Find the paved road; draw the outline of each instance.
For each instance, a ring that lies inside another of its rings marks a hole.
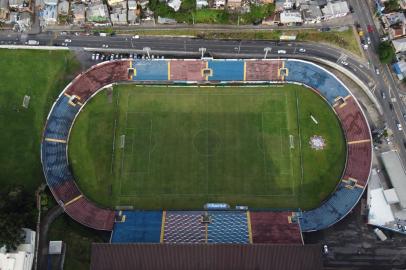
[[[394,133],[394,141],[400,151],[400,156],[406,164],[406,152],[403,144],[406,142],[406,124],[405,119],[403,116],[406,112],[405,106],[401,100],[399,91],[398,82],[394,81],[391,75],[391,72],[387,65],[382,65],[376,53],[380,40],[379,32],[375,24],[373,13],[371,11],[372,2],[355,0],[349,0],[354,9],[358,21],[371,40],[371,44],[366,52],[366,57],[370,60],[371,64],[374,68],[379,70],[379,75],[372,71],[373,78],[376,83],[376,88],[373,90],[376,96],[382,105],[387,125]],[[367,28],[369,24],[373,29],[373,33],[368,33]],[[403,129],[402,131],[398,130],[397,123],[401,124]]]

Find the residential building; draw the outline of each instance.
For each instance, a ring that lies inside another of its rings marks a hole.
[[[402,38],[398,39],[392,40],[392,44],[394,48],[396,53],[403,52],[405,52],[406,50],[406,38]]]
[[[295,4],[295,0],[275,0],[275,11],[279,11],[280,12],[286,10],[293,9],[293,8]]]
[[[196,0],[196,8],[199,9],[206,7],[208,7],[208,1],[206,0]]]
[[[127,3],[129,11],[130,10],[136,10],[137,8],[137,1],[133,0],[129,0]]]
[[[398,61],[392,65],[392,67],[396,75],[399,80],[404,80],[402,79],[406,78],[406,64],[405,60],[400,60]]]
[[[58,15],[60,15],[67,16],[69,13],[69,2],[65,0],[64,0],[60,2],[59,1],[58,8]]]
[[[300,9],[304,23],[318,23],[322,20],[323,16],[322,12],[321,11],[320,6],[312,4],[301,4],[300,7]]]
[[[52,6],[56,6],[58,4],[58,0],[44,0],[44,4],[47,5]]]
[[[120,4],[122,2],[126,2],[122,0],[107,0],[108,5],[110,6],[114,6]]]
[[[45,5],[45,7],[41,12],[40,20],[40,24],[43,28],[44,27],[51,25],[55,25],[57,22],[57,15],[58,17],[57,6],[55,5]]]
[[[97,4],[93,4],[89,5],[86,14],[86,21],[91,22],[99,24],[106,24],[110,23],[109,18],[109,14],[108,10],[107,5],[99,3]]]
[[[3,22],[7,20],[10,12],[8,5],[8,0],[0,0],[0,21],[4,21]]]
[[[280,22],[284,24],[288,24],[302,23],[303,21],[301,14],[299,11],[292,11],[288,10],[280,13]]]
[[[403,36],[406,35],[406,25],[404,24],[396,24],[398,25],[394,25],[389,28],[388,33],[390,39],[395,39]]]
[[[24,0],[9,0],[8,6],[9,4],[10,9],[15,10],[13,11],[21,10],[28,6],[28,3]]]
[[[18,12],[16,24],[14,26],[14,30],[23,32],[28,30],[31,29],[32,21],[31,13],[29,12],[20,12],[19,14]]]
[[[179,10],[181,5],[181,0],[168,0],[167,3],[168,6],[172,8],[175,12]]]
[[[227,0],[227,7],[232,10],[237,9],[239,9],[241,7],[242,1],[240,0]]]
[[[274,13],[269,16],[270,17],[265,18],[262,22],[262,24],[267,25],[276,25],[280,23],[281,23],[280,20],[280,13],[278,12],[274,12]]]
[[[23,228],[22,233],[24,237],[24,242],[18,246],[16,250],[11,252],[6,251],[5,247],[0,248],[0,269],[9,270],[32,270],[35,253],[35,246],[36,232],[29,229]]]
[[[384,25],[385,29],[387,29],[394,25],[405,24],[406,24],[406,20],[405,16],[403,12],[391,12],[393,13],[384,14],[386,15],[382,16],[382,21]]]
[[[275,0],[275,11],[279,11],[280,12],[286,10],[293,9],[293,8],[295,4],[295,0]]]
[[[140,24],[140,10],[138,9],[129,9],[128,11],[128,15],[127,20],[128,18],[128,23],[131,25],[136,25]]]
[[[400,0],[398,1],[401,8],[401,9],[406,10],[406,0]]]
[[[119,1],[121,2],[116,2],[115,5],[111,7],[110,18],[112,24],[115,25],[125,25],[128,23],[127,20],[127,2],[125,1]]]
[[[346,16],[350,11],[349,12],[349,7],[347,1],[335,1],[333,2],[328,2],[321,10],[323,14],[323,18],[326,20]]]
[[[84,4],[80,4],[72,3],[71,10],[72,10],[73,18],[73,23],[77,25],[81,25],[85,23],[85,18],[86,20],[85,14],[85,10],[86,8]]]
[[[209,3],[209,7],[212,8],[221,9],[225,7],[225,0],[215,0],[210,2]]]

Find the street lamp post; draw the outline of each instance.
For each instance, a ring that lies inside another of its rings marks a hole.
[[[148,47],[144,47],[143,50],[143,51],[147,53],[148,60],[150,57],[150,50],[152,50]]]
[[[271,50],[271,48],[270,47],[266,47],[264,48],[265,56],[264,54],[264,59],[268,58],[267,57],[268,52],[272,51]]]
[[[201,52],[201,58],[205,57],[204,56],[205,51],[206,53],[206,48],[199,48],[199,52]]]

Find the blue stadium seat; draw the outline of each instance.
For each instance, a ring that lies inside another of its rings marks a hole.
[[[111,240],[112,243],[159,243],[160,241],[162,217],[162,211],[122,211],[122,214],[125,215],[125,222],[117,222],[115,223]]]
[[[164,81],[168,80],[168,60],[133,60],[132,65],[134,69],[135,75],[133,76],[133,80],[138,81]]]
[[[344,97],[350,94],[349,93],[341,82],[339,81],[331,74],[318,66],[308,62],[304,62],[292,59],[288,59],[290,60],[285,60],[285,66],[288,70],[288,76],[284,79],[287,81],[298,82],[303,83],[319,91],[322,96],[331,104],[333,104],[335,98],[339,96]]]
[[[208,66],[212,71],[213,75],[208,77],[209,80],[218,81],[243,81],[244,79],[244,61],[242,60],[209,60],[208,62]]]
[[[312,210],[303,212],[300,221],[302,231],[306,232],[320,230],[325,229],[333,225],[344,217],[355,205],[360,198],[364,189],[356,187],[352,189],[346,188],[344,183],[341,182],[338,187],[336,191],[332,194],[330,198],[317,208]]]
[[[211,218],[211,221],[208,225],[208,243],[249,243],[249,237],[247,217],[247,213],[244,211],[212,211],[208,213]]]

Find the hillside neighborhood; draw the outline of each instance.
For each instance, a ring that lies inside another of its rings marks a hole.
[[[164,5],[169,9],[169,15],[191,10],[196,12],[200,10],[217,13],[222,12],[233,14],[248,14],[252,8],[271,6],[272,14],[260,14],[257,19],[256,24],[279,25],[298,25],[312,23],[318,23],[322,21],[344,16],[350,13],[350,8],[346,0],[244,0],[198,0],[190,2],[190,0],[160,0],[156,3],[152,0],[82,0],[77,1],[61,0],[0,0],[0,21],[6,26],[12,27],[18,31],[25,31],[31,27],[34,12],[40,19],[41,28],[45,29],[50,26],[59,25],[88,26],[109,26],[163,23],[176,23],[176,18],[165,17],[151,9],[151,6]]]

